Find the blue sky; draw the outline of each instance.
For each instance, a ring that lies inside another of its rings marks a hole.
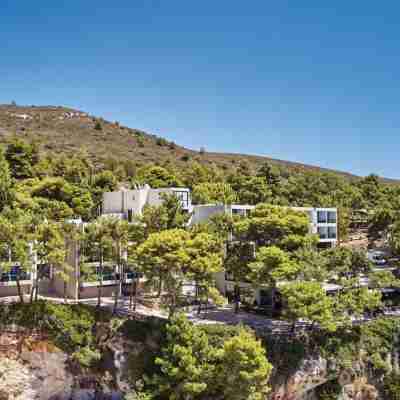
[[[0,103],[39,104],[67,105],[163,136],[194,149],[204,146],[208,151],[242,152],[336,168],[362,175],[374,172],[384,176],[400,178],[398,155],[400,147],[400,53],[397,47],[400,41],[399,4],[389,0],[384,2],[344,1],[329,2],[209,0],[198,1],[170,0],[159,1],[145,0],[77,0],[61,1],[1,0],[0,8]]]

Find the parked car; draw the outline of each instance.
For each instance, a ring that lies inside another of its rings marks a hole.
[[[368,258],[376,265],[385,265],[387,264],[387,260],[385,256],[385,253],[381,251],[373,251],[368,254]]]

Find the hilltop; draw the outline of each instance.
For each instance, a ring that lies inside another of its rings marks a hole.
[[[30,106],[0,105],[0,143],[6,143],[11,137],[16,136],[36,142],[43,153],[68,153],[73,154],[84,148],[96,164],[103,164],[106,160],[115,159],[120,161],[131,160],[138,164],[151,163],[162,163],[172,160],[179,165],[183,165],[190,160],[195,160],[205,164],[214,163],[220,167],[228,169],[241,160],[246,160],[251,166],[256,167],[266,162],[284,167],[290,170],[305,171],[318,171],[331,172],[352,179],[358,178],[349,173],[333,170],[287,161],[252,155],[208,152],[204,150],[195,151],[178,145],[163,138],[132,128],[123,126],[117,121],[111,122],[79,110],[58,106]]]

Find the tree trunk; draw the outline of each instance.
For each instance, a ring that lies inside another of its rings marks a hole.
[[[139,282],[138,284],[139,279],[135,273],[135,277],[132,279],[131,292],[131,300],[133,301],[133,305],[130,306],[131,310],[133,307],[133,311],[136,311],[138,291]]]
[[[271,288],[271,317],[273,317],[275,309],[276,301],[275,303],[276,288],[277,287],[273,286]]]
[[[102,289],[103,283],[103,252],[101,248],[100,253],[100,263],[99,274],[98,293],[98,297],[97,308],[100,308],[101,306]]]
[[[294,335],[296,330],[296,321],[293,321],[291,328],[291,334]]]
[[[39,283],[39,280],[38,271],[36,275],[35,291],[35,302],[39,301],[38,300]]]
[[[180,291],[181,287],[181,284],[179,284],[176,286],[175,287],[175,282],[173,282],[170,289],[171,291],[171,300],[169,314],[168,319],[169,319],[174,315],[177,308],[177,303],[178,295]]]
[[[162,285],[163,283],[161,273],[159,276],[159,283],[157,295],[157,298],[160,298],[161,297],[162,289]]]
[[[21,290],[20,279],[20,271],[18,271],[16,277],[16,282],[18,294],[21,303],[25,303],[24,302],[23,294]]]
[[[64,303],[67,303],[67,283],[64,279],[63,287],[64,285]]]
[[[239,312],[240,294],[240,288],[238,284],[235,284],[234,289],[234,312],[237,313]]]
[[[30,303],[33,303],[34,292],[35,288],[35,282],[36,281],[32,280],[30,294]]]
[[[132,310],[133,304],[133,298],[134,282],[134,278],[132,278],[132,281],[130,286],[129,295],[129,310]]]
[[[118,286],[116,290],[115,289],[114,305],[113,310],[113,314],[115,314],[117,310],[118,306],[119,295],[122,290],[122,284],[123,274],[121,262],[120,246],[118,244],[117,249],[118,254],[117,259],[117,268],[119,272],[119,277]]]
[[[200,289],[198,284],[196,281],[196,292],[195,290],[196,301],[198,301],[198,307],[197,314],[200,315],[201,311],[201,296],[200,298],[199,293]]]

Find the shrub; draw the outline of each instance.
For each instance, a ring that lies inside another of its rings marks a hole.
[[[139,135],[138,134],[136,141],[137,139],[137,143],[139,147],[143,148],[145,146],[145,142],[143,136]]]
[[[181,160],[186,162],[190,160],[191,157],[189,156],[191,155],[185,154],[181,157]]]
[[[157,145],[162,147],[163,146],[167,146],[169,144],[167,140],[161,137],[157,137],[156,142]]]
[[[97,120],[94,126],[94,129],[100,131],[102,130],[102,126],[100,122],[98,121]]]
[[[400,375],[395,373],[393,373],[384,377],[383,384],[383,390],[384,396],[382,397],[386,400],[400,400]]]

